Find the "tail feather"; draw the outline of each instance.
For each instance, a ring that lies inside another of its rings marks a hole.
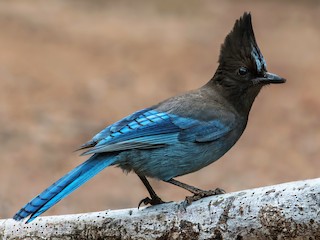
[[[72,170],[67,174],[63,177],[57,181],[33,199],[14,215],[13,219],[18,220],[22,220],[30,215],[30,217],[26,223],[28,223],[32,221],[38,216],[50,208],[58,202],[67,196],[83,184],[89,180],[105,168],[109,166],[114,163],[115,159],[114,155],[107,155],[95,154],[86,161]]]

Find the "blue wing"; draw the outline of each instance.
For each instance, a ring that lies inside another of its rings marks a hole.
[[[107,127],[94,136],[91,140],[79,147],[81,148],[77,149],[79,150],[92,147],[96,145],[98,142],[107,137],[111,134],[116,132],[142,114],[150,110],[151,109],[147,108],[138,111],[118,121]]]
[[[233,121],[223,122],[220,120],[204,121],[196,120],[188,118],[178,118],[174,119],[174,123],[184,130],[180,132],[179,139],[180,141],[199,142],[209,142],[214,141],[224,136],[230,132],[234,127]]]
[[[103,130],[101,132],[94,136],[92,140],[82,146],[82,148],[88,147],[92,147],[91,149],[83,153],[83,155],[106,152],[111,152],[135,149],[146,149],[163,147],[169,145],[175,144],[178,142],[204,142],[213,141],[223,136],[232,130],[232,124],[228,123],[224,123],[218,120],[204,121],[178,116],[174,114],[164,112],[160,112],[149,108],[137,112],[124,119],[119,121]]]

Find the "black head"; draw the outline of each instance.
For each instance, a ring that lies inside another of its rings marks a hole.
[[[251,17],[251,13],[244,13],[242,17],[236,21],[232,30],[227,36],[221,47],[219,62],[219,66],[211,82],[212,82],[219,86],[221,90],[226,95],[233,98],[237,101],[239,101],[239,97],[248,97],[252,99],[251,104],[256,96],[259,92],[262,86],[272,83],[284,83],[286,80],[274,74],[267,72],[265,60],[256,42],[252,26]]]

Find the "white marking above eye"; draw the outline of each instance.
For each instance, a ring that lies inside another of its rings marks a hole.
[[[264,58],[260,52],[259,48],[258,50],[254,45],[252,45],[252,49],[251,54],[254,60],[255,60],[257,71],[260,72],[265,69],[266,69],[266,63]]]

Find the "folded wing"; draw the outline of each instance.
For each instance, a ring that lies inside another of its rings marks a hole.
[[[202,121],[190,118],[182,117],[171,113],[159,112],[153,109],[144,109],[133,114],[128,117],[121,120],[103,130],[95,136],[94,136],[92,140],[82,146],[80,149],[91,147],[92,148],[81,155],[85,155],[106,152],[113,152],[134,149],[146,149],[163,147],[181,142],[206,142],[213,141],[223,136],[232,130],[232,123],[228,122],[222,122],[218,120],[206,121]]]

